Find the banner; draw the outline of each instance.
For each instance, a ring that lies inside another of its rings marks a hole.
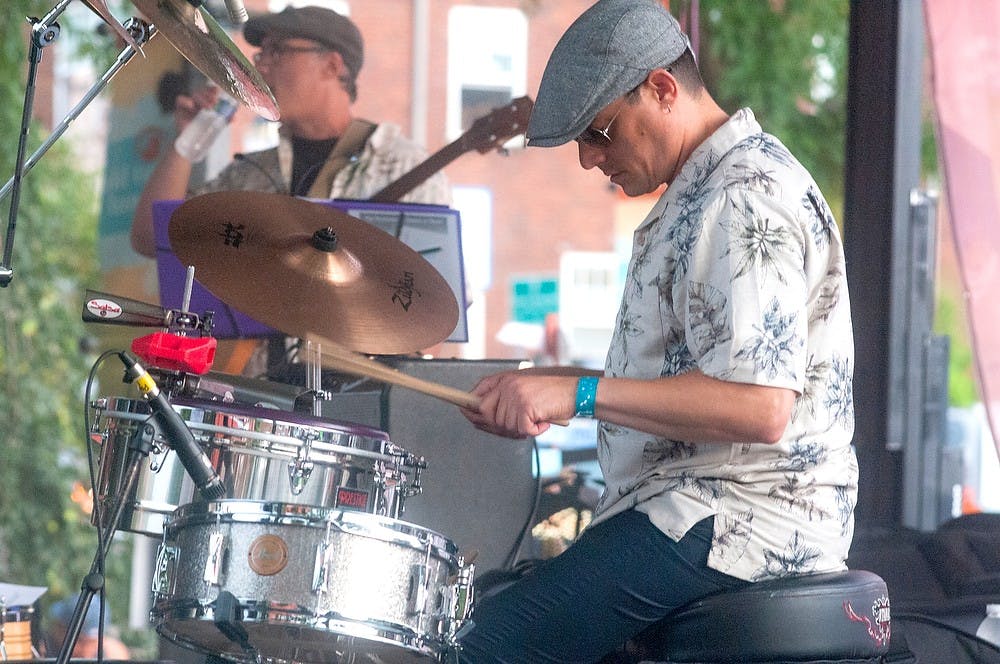
[[[924,4],[931,64],[933,96],[937,114],[939,151],[947,193],[946,197],[966,297],[981,392],[988,419],[1000,452],[1000,294],[1000,118],[1000,2],[977,0],[926,0]]]

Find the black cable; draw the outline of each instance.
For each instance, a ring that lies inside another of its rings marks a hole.
[[[240,326],[236,318],[236,316],[233,310],[229,305],[224,303],[220,299],[220,304],[222,304],[222,311],[216,313],[222,313],[234,332],[238,335],[240,330]]]
[[[512,569],[516,561],[519,550],[526,535],[531,528],[533,522],[540,504],[541,488],[541,472],[539,447],[536,438],[532,437],[532,443],[535,472],[533,473],[535,489],[533,502],[529,513],[523,527],[506,557],[503,564],[502,569],[507,570]]]
[[[118,354],[118,350],[110,350],[102,353],[95,361],[89,373],[85,388],[83,410],[84,430],[89,476],[92,489],[95,493],[94,497],[95,501],[99,497],[95,494],[98,489],[96,475],[96,463],[94,458],[90,436],[91,423],[90,418],[90,397],[96,377],[96,373],[107,358]],[[93,520],[98,531],[98,538],[101,539],[102,519],[98,518]]]
[[[90,397],[96,377],[97,371],[107,358],[118,355],[119,351],[115,350],[109,350],[104,352],[96,359],[89,372],[84,394],[84,406],[83,411],[84,433],[88,470],[93,498],[93,510],[99,510],[92,520],[96,530],[98,543],[97,562],[98,575],[106,579],[105,561],[100,544],[104,538],[103,510],[99,509],[99,488],[97,483],[96,466],[90,436],[91,425],[90,418]],[[104,624],[106,613],[106,587],[102,584],[99,594],[99,618],[97,658],[99,662],[103,660],[104,640]]]

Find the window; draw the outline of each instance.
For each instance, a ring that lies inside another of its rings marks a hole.
[[[527,21],[522,11],[510,8],[458,6],[450,9],[448,30],[448,76],[447,133],[449,140],[453,140],[469,129],[475,120],[526,92]]]

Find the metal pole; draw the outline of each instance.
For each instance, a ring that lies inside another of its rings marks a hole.
[[[64,0],[44,18],[36,22],[32,30],[32,42],[29,55],[29,67],[14,176],[0,190],[0,200],[11,192],[11,201],[2,262],[0,266],[0,287],[7,287],[13,278],[12,256],[19,204],[22,178],[66,131],[71,124],[138,51],[131,43],[125,47],[110,68],[100,77],[79,102],[53,130],[51,134],[29,158],[25,159],[27,139],[31,119],[37,73],[37,66],[41,59],[41,48],[54,42],[60,30],[54,20],[72,0]],[[140,20],[132,18],[124,24],[140,46],[155,34],[155,28]]]

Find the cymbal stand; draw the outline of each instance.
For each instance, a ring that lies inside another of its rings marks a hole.
[[[323,390],[322,383],[321,347],[319,343],[311,340],[304,340],[306,365],[306,393],[311,400],[311,415],[318,417],[322,416],[322,401],[329,400],[331,396],[328,391]]]
[[[153,448],[155,430],[152,424],[147,423],[136,431],[129,441],[124,485],[115,498],[112,506],[110,519],[106,519],[107,514],[99,514],[97,518],[99,538],[98,548],[90,571],[84,578],[79,595],[57,658],[57,664],[66,664],[70,659],[77,642],[91,602],[95,594],[104,586],[103,566],[102,562],[108,553],[119,523],[137,480],[142,465]],[[99,501],[95,501],[95,509],[98,509]]]
[[[28,58],[29,63],[18,145],[13,176],[0,191],[0,200],[10,193],[11,197],[3,256],[0,262],[0,287],[7,287],[13,279],[12,254],[23,177],[65,132],[71,124],[135,54],[138,50],[130,43],[122,50],[116,60],[56,127],[45,141],[29,158],[25,159],[28,132],[30,128],[38,67],[44,48],[54,43],[59,36],[60,28],[56,20],[73,0],[61,0],[58,4],[41,19],[29,18],[32,25]],[[147,42],[155,32],[155,27],[137,18],[130,18],[123,25],[139,46]]]

